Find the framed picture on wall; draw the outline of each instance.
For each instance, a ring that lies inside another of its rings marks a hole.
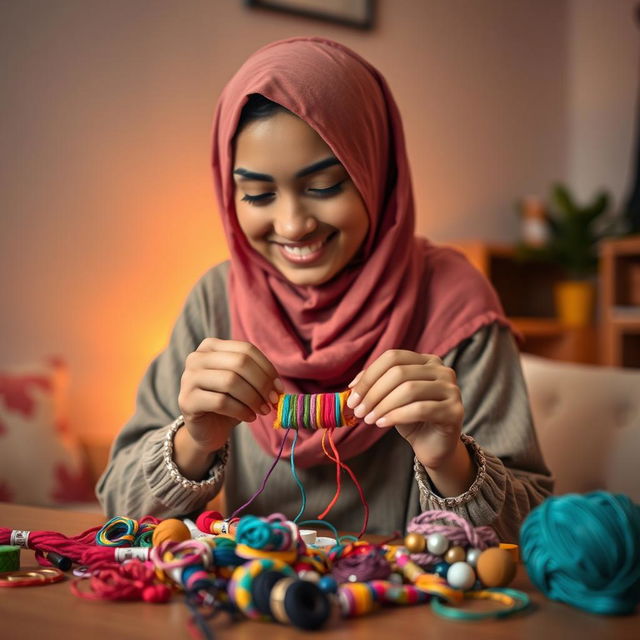
[[[248,6],[284,12],[333,22],[362,29],[369,29],[373,27],[374,0],[244,0]]]

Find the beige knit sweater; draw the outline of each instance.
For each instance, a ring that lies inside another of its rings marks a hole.
[[[520,524],[529,511],[552,492],[553,481],[542,457],[532,422],[517,349],[508,330],[492,324],[481,329],[442,358],[456,372],[465,410],[464,435],[478,469],[475,481],[467,492],[454,498],[443,499],[435,492],[423,467],[416,461],[409,445],[393,428],[367,451],[347,461],[361,483],[370,508],[369,533],[388,533],[405,528],[408,521],[425,509],[449,509],[467,518],[474,525],[493,525],[502,541],[516,541]],[[136,411],[113,443],[109,465],[98,483],[97,494],[108,516],[119,515],[138,517],[147,514],[166,517],[190,514],[201,510],[223,487],[229,513],[246,501],[259,486],[273,460],[253,439],[249,425],[242,423],[234,429],[229,445],[229,457],[224,469],[219,455],[211,472],[219,471],[220,481],[186,486],[170,474],[162,454],[168,431],[179,416],[178,393],[186,356],[206,337],[229,338],[230,330],[226,288],[228,262],[210,269],[194,287],[175,326],[168,346],[151,364],[139,386]],[[265,490],[244,513],[264,516],[278,511],[291,519],[298,513],[302,499],[288,460],[280,460]],[[331,463],[297,471],[307,498],[303,519],[313,519],[326,507],[336,490],[335,466]],[[348,477],[343,473],[341,497],[326,518],[341,530],[358,531],[363,523],[363,511],[357,491]]]

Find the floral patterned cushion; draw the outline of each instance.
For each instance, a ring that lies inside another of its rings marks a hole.
[[[66,364],[57,358],[38,365],[9,369],[0,367],[0,500],[39,506],[63,506],[95,500],[88,463],[78,440],[70,433],[66,415],[67,386],[68,374]]]

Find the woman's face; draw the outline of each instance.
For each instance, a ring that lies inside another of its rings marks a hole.
[[[291,282],[297,285],[319,285],[328,281],[350,262],[360,247],[368,231],[369,221],[363,200],[345,170],[319,135],[301,119],[286,112],[279,112],[270,117],[252,121],[237,135],[233,176],[235,181],[235,204],[239,224],[252,247],[272,264]]]

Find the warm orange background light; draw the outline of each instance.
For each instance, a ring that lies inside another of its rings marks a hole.
[[[70,419],[72,428],[86,440],[109,442],[134,410],[135,389],[150,360],[163,348],[186,296],[200,274],[228,255],[216,208],[209,165],[209,135],[214,104],[226,81],[250,53],[267,42],[296,35],[321,35],[340,40],[372,61],[387,77],[403,117],[416,194],[418,231],[440,241],[476,237],[508,242],[517,236],[518,222],[513,209],[515,199],[528,193],[544,193],[551,181],[571,178],[590,195],[595,177],[620,192],[629,158],[637,69],[637,35],[630,16],[635,0],[612,3],[490,0],[486,2],[377,2],[376,28],[369,32],[247,7],[239,0],[179,3],[162,0],[114,4],[79,0],[2,3],[0,19],[0,57],[3,67],[0,133],[0,271],[2,282],[0,365],[31,362],[53,355],[62,356],[70,365]],[[597,52],[597,75],[583,48]]]

